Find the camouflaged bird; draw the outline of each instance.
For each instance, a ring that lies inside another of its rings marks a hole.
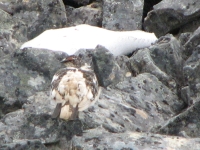
[[[57,102],[57,105],[52,115],[52,118],[56,118],[59,117],[66,120],[74,120],[78,118],[78,112],[86,109],[95,103],[99,96],[100,92],[100,90],[96,76],[91,67],[86,64],[82,66],[78,68],[79,67],[68,67],[61,69],[58,71],[56,73],[53,77],[51,84],[51,95],[53,100]],[[76,66],[80,66],[80,60],[77,59],[77,56],[72,56],[68,57],[61,62],[67,62],[71,63]]]

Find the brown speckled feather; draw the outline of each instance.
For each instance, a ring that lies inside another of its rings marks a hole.
[[[69,67],[62,69],[59,70],[54,76],[52,80],[51,87],[51,93],[52,99],[58,103],[61,103],[60,112],[60,118],[67,120],[72,120],[76,119],[78,115],[78,111],[82,111],[86,109],[90,106],[98,99],[100,92],[98,84],[97,79],[94,72],[86,66],[83,66],[79,68]],[[57,113],[60,110],[56,110]]]

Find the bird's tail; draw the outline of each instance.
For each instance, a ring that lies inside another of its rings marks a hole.
[[[57,103],[56,107],[55,107],[54,111],[51,116],[53,118],[58,118],[60,115],[62,104],[63,103]]]
[[[70,102],[67,103],[63,106],[62,106],[60,114],[60,118],[66,120],[76,120],[78,117],[78,107],[76,106],[77,107],[73,107],[73,106],[68,103]]]

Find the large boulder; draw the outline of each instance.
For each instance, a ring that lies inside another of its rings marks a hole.
[[[102,26],[107,29],[114,30],[132,30],[141,29],[142,27],[142,18],[143,10],[144,0],[127,0],[126,2],[119,0],[112,0],[114,1],[107,0],[103,0],[103,19]]]
[[[74,8],[70,6],[66,6],[67,22],[67,26],[72,26],[80,24],[87,24],[95,26],[101,26],[102,22],[102,4],[97,2],[84,6],[76,8]]]
[[[153,6],[153,10],[149,12],[147,16],[144,21],[144,26],[145,30],[152,32],[153,32],[159,37],[164,35],[169,32],[173,32],[176,28],[177,29],[186,24],[196,20],[200,17],[200,1],[196,0],[189,0],[191,1],[183,0],[179,0],[175,1],[171,0],[162,0],[161,2],[156,5]]]

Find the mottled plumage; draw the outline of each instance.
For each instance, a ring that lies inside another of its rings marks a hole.
[[[66,120],[72,120],[76,119],[78,115],[78,111],[82,111],[86,109],[90,106],[98,99],[100,92],[96,76],[94,72],[89,68],[91,67],[86,65],[79,68],[71,67],[64,68],[59,70],[53,77],[51,85],[51,93],[52,99],[58,103],[56,108],[52,116],[53,117],[59,117]]]

